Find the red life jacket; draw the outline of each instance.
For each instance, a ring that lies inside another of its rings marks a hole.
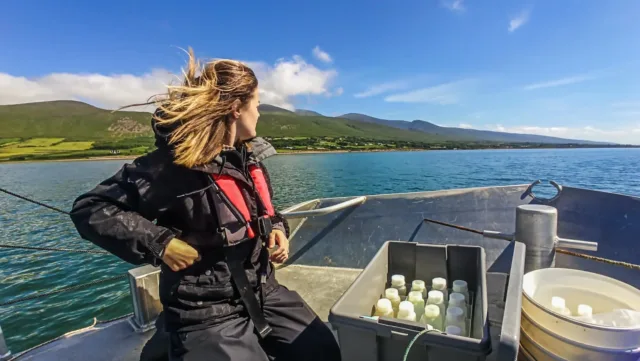
[[[236,179],[228,175],[213,175],[214,181],[226,199],[221,199],[230,209],[232,214],[235,214],[235,219],[231,220],[219,216],[220,228],[227,228],[231,223],[242,222],[244,226],[239,229],[233,226],[234,239],[229,239],[230,243],[236,243],[241,241],[242,236],[238,237],[238,233],[246,233],[246,239],[252,239],[261,234],[259,229],[254,229],[260,224],[257,219],[252,219],[250,210],[242,194],[241,187]],[[253,181],[258,198],[255,202],[258,204],[259,218],[263,218],[265,221],[270,222],[270,218],[276,215],[272,204],[268,186],[263,170],[259,166],[253,165],[249,167],[250,175]],[[228,214],[217,207],[218,214]]]

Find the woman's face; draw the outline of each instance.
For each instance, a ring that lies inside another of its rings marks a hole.
[[[256,128],[259,116],[260,116],[258,109],[260,102],[258,88],[256,88],[252,94],[251,98],[247,102],[239,111],[239,116],[236,122],[236,141],[243,141],[256,137]]]

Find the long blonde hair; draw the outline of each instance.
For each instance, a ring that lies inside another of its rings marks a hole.
[[[242,106],[249,101],[258,85],[258,81],[253,71],[246,65],[238,61],[225,59],[214,60],[203,64],[195,58],[193,50],[189,47],[187,68],[183,70],[184,80],[182,85],[167,85],[167,94],[153,101],[159,107],[153,117],[159,126],[173,129],[169,138],[169,144],[173,145],[174,163],[188,167],[206,164],[212,161],[221,150],[227,131],[227,118],[234,109],[234,104]]]

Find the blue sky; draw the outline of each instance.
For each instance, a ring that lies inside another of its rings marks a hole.
[[[357,112],[388,119],[423,119],[438,124],[640,144],[640,1],[561,0],[533,1],[428,0],[395,2],[383,1],[266,1],[244,2],[199,1],[181,2],[159,0],[152,2],[116,0],[102,3],[38,1],[3,1],[0,17],[0,104],[59,99],[77,99],[108,108],[141,101],[161,90],[186,60],[180,48],[193,47],[200,58],[234,58],[248,62],[259,73],[264,102],[286,107],[312,109],[328,115]]]

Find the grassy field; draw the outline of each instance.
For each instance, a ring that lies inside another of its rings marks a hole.
[[[20,142],[22,140],[19,138],[0,138],[0,147],[6,146]]]
[[[0,148],[0,160],[6,160],[27,159],[74,154],[91,150],[93,143],[92,141],[67,141],[63,138],[34,138],[23,141],[2,142],[3,139],[0,139],[0,144],[4,143]]]

